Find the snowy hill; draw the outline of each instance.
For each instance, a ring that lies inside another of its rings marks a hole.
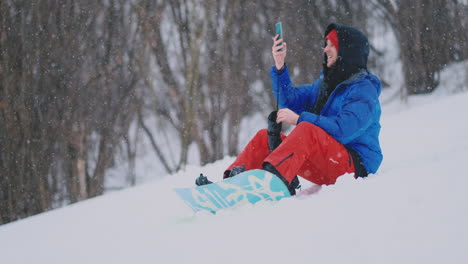
[[[468,263],[468,144],[467,133],[468,93],[451,96],[430,96],[413,99],[405,110],[383,112],[381,141],[384,154],[384,162],[378,174],[364,179],[354,180],[350,175],[342,176],[336,185],[324,187],[316,194],[286,199],[276,203],[264,203],[221,212],[217,215],[201,214],[194,215],[189,208],[178,199],[172,191],[174,187],[191,186],[197,174],[202,171],[212,179],[220,178],[223,170],[233,159],[229,158],[201,168],[192,167],[183,172],[132,189],[110,193],[103,196],[9,224],[0,226],[0,263],[20,263],[114,263],[290,263]],[[316,187],[303,181],[303,191]]]

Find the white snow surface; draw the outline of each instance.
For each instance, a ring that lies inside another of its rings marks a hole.
[[[342,176],[335,185],[322,187],[316,194],[300,195],[274,203],[268,202],[222,211],[215,215],[204,213],[195,214],[173,193],[173,188],[192,186],[197,175],[202,172],[213,180],[219,180],[224,169],[233,161],[231,157],[203,167],[192,166],[181,172],[130,189],[108,193],[102,196],[8,224],[0,226],[0,263],[45,263],[49,264],[120,263],[307,263],[468,263],[468,92],[453,95],[436,93],[430,96],[414,97],[404,104],[399,102],[383,107],[381,139],[384,161],[378,173],[367,178],[355,180],[351,175]],[[302,194],[317,187],[302,180]]]

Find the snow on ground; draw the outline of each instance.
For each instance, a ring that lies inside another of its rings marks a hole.
[[[468,146],[467,132],[468,92],[459,94],[426,96],[411,98],[400,111],[385,111],[395,108],[399,101],[383,108],[381,141],[385,159],[379,172],[365,179],[354,180],[349,174],[341,177],[336,185],[322,187],[318,193],[284,200],[276,203],[265,203],[223,211],[216,215],[205,213],[193,214],[189,208],[178,199],[172,189],[176,187],[191,186],[200,171],[214,180],[220,179],[222,171],[234,158],[227,158],[202,168],[193,166],[177,174],[130,189],[116,192],[9,224],[0,226],[0,263],[78,263],[223,263],[468,263]],[[303,182],[303,191],[316,186]]]

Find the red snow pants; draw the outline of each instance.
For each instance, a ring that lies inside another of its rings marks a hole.
[[[334,184],[338,178],[346,173],[354,173],[355,170],[352,158],[344,146],[333,138],[322,129],[317,126],[307,122],[302,122],[294,128],[288,136],[281,134],[282,142],[273,152],[269,152],[267,129],[260,130],[250,141],[236,159],[227,169],[228,170],[235,166],[241,166],[245,164],[247,170],[256,169],[262,169],[263,163],[267,162],[274,166],[279,173],[289,182],[297,175],[318,185],[327,185]]]

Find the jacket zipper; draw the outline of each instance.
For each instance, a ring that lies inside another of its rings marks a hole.
[[[276,167],[280,166],[283,162],[290,158],[295,154],[293,153],[292,153],[286,157],[278,163],[275,167]]]

